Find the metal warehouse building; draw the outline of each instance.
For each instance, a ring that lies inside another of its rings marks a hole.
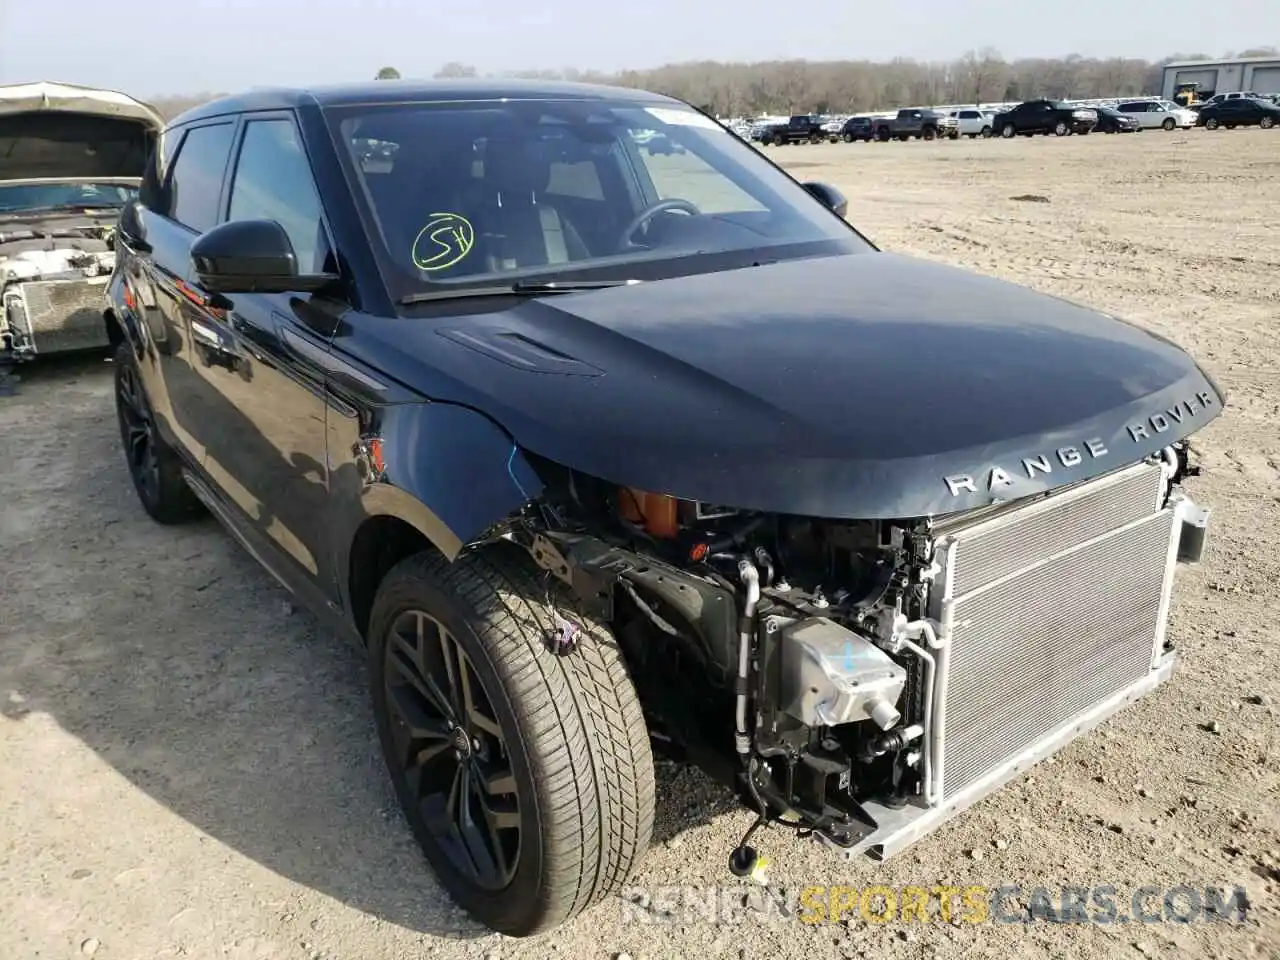
[[[1208,61],[1191,61],[1170,63],[1164,67],[1162,95],[1165,99],[1172,99],[1178,84],[1194,82],[1199,84],[1199,95],[1206,99],[1213,94],[1240,91],[1250,91],[1260,94],[1280,93],[1280,57],[1259,57]]]

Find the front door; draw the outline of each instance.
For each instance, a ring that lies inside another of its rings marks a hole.
[[[163,434],[196,466],[204,462],[205,449],[200,426],[208,400],[208,385],[199,372],[202,360],[190,321],[198,310],[198,297],[187,282],[191,265],[190,248],[197,235],[217,224],[221,190],[236,128],[235,121],[223,120],[187,129],[177,144],[174,158],[167,163],[161,187],[146,211],[146,239],[151,252],[139,260],[138,294],[145,307],[143,314],[155,346],[164,387],[148,390],[158,407],[154,411]]]
[[[199,319],[192,322],[193,337],[206,360],[200,369],[218,402],[200,428],[206,452],[204,468],[249,538],[270,550],[265,560],[288,585],[328,605],[337,595],[327,536],[328,471],[326,453],[326,401],[323,359],[341,307],[309,294],[212,294],[202,289],[193,271],[189,281],[204,302]],[[226,199],[226,221],[266,219],[280,223],[292,242],[301,275],[322,272],[331,250],[313,175],[292,115],[272,113],[244,117]]]

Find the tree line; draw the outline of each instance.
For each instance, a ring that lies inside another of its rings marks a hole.
[[[1213,60],[1212,55],[1198,52],[1174,54],[1156,61],[1134,58],[1088,58],[1073,54],[1058,58],[1004,58],[995,48],[983,48],[951,61],[929,62],[900,57],[880,62],[867,60],[730,62],[708,61],[668,64],[649,69],[608,72],[576,69],[512,71],[492,76],[580,81],[642,88],[677,97],[721,117],[810,112],[848,113],[908,106],[1015,101],[1039,97],[1080,99],[1160,93],[1164,65],[1179,60]],[[151,102],[168,117],[213,98],[215,94],[155,97]],[[450,61],[434,72],[436,78],[480,76],[472,65]],[[1223,58],[1280,55],[1276,47],[1259,47],[1223,54]],[[401,72],[388,65],[377,72],[376,79],[397,79]]]

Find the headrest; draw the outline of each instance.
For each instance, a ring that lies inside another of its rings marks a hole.
[[[529,199],[531,194],[546,190],[550,179],[551,157],[546,145],[535,137],[508,135],[491,136],[486,143],[484,154],[484,178],[487,189],[492,194],[501,194],[504,200]]]

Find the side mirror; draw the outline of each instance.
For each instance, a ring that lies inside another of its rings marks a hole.
[[[843,219],[847,214],[848,202],[846,197],[834,187],[826,183],[811,181],[802,185],[817,199]]]
[[[200,284],[211,293],[274,293],[315,291],[334,281],[335,277],[328,274],[300,276],[295,252],[289,237],[280,224],[272,220],[243,220],[220,224],[198,237],[191,248],[191,255]]]
[[[119,236],[127,245],[140,253],[150,252],[151,248],[145,237],[145,230],[142,223],[139,201],[135,199],[129,202],[122,208],[117,226],[117,232]]]

